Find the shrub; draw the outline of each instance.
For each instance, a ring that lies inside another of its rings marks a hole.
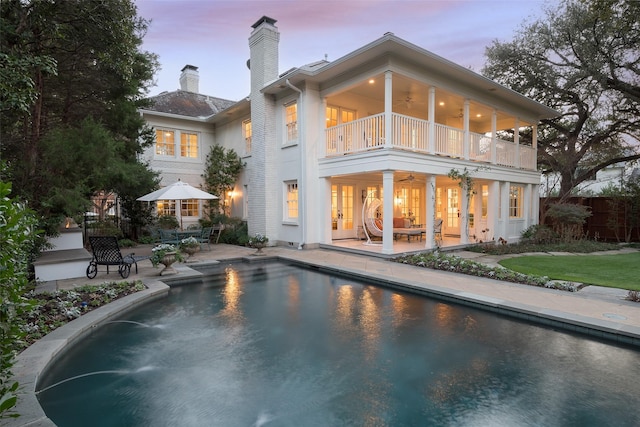
[[[132,240],[128,239],[122,239],[118,241],[118,243],[119,247],[124,248],[129,248],[137,246],[137,243]]]
[[[626,298],[627,300],[635,302],[640,302],[640,291],[633,290],[629,290]]]
[[[229,222],[225,225],[225,229],[222,231],[219,242],[229,244],[244,246],[247,244],[249,238],[248,233],[247,223],[238,218],[229,218]]]
[[[552,229],[545,225],[539,224],[530,226],[521,233],[521,238],[525,241],[530,241],[537,244],[544,244],[551,243],[558,240],[558,236]]]
[[[25,336],[24,332],[19,327],[18,317],[30,309],[31,304],[24,295],[29,284],[28,275],[28,266],[29,254],[33,251],[38,232],[36,228],[36,219],[34,213],[16,200],[8,198],[11,192],[11,184],[0,180],[0,419],[19,416],[11,412],[17,401],[17,395],[18,383],[11,380],[12,374],[11,369],[15,359],[15,354]]]
[[[122,231],[113,221],[107,220],[98,221],[90,222],[86,225],[88,234],[94,236],[113,236],[122,239],[123,235]]]
[[[580,239],[583,233],[582,229],[586,219],[592,215],[589,207],[575,204],[563,203],[555,203],[550,205],[545,215],[552,220],[553,226],[553,230],[559,235],[561,239],[567,241]]]
[[[163,229],[175,229],[179,228],[179,223],[176,217],[169,215],[162,215],[158,217],[157,222],[158,227],[162,228]]]

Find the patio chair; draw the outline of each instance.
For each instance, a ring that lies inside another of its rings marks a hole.
[[[90,280],[97,276],[98,269],[98,265],[105,265],[109,274],[109,266],[118,266],[118,272],[123,279],[127,278],[130,274],[131,266],[135,265],[137,275],[138,269],[137,262],[141,260],[151,258],[147,256],[137,256],[133,253],[123,256],[118,245],[117,237],[112,236],[90,236],[89,240],[93,256],[85,273]]]
[[[160,242],[164,244],[180,245],[180,240],[175,230],[160,229],[159,231],[160,237]]]
[[[212,227],[203,227],[199,236],[195,236],[195,237],[199,242],[201,246],[201,250],[203,247],[205,243],[210,251],[210,239],[212,231]]]

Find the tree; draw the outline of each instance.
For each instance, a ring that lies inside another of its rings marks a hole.
[[[588,1],[564,0],[557,10],[547,9],[543,18],[525,26],[511,42],[502,43],[496,40],[486,51],[487,61],[482,74],[561,112],[561,117],[543,121],[539,129],[538,142],[538,165],[543,172],[560,174],[560,197],[568,197],[575,186],[594,176],[596,172],[610,165],[640,158],[640,100],[638,86],[640,79],[640,62],[638,51],[640,36],[640,2],[632,0],[598,0]]]
[[[226,202],[226,196],[234,187],[240,173],[244,166],[242,160],[233,149],[225,150],[223,146],[213,145],[207,157],[203,176],[205,183],[205,190],[219,197],[219,199],[210,201],[210,207],[213,211],[209,214],[220,213],[228,216],[230,214]]]
[[[18,383],[12,380],[11,369],[14,363],[16,351],[20,348],[19,341],[24,335],[17,321],[18,316],[29,309],[29,304],[24,295],[29,284],[28,275],[28,260],[38,234],[34,213],[18,200],[9,198],[11,191],[11,184],[0,179],[0,420],[7,417],[15,417],[19,415],[11,412],[17,401],[17,395]],[[0,171],[5,170],[5,165],[0,163]]]
[[[153,142],[153,135],[138,113],[158,65],[155,55],[139,51],[148,23],[136,16],[136,8],[131,0],[106,0],[98,1],[64,0],[36,1],[8,0],[0,3],[0,24],[1,60],[23,66],[8,72],[1,63],[2,88],[8,91],[2,98],[2,115],[0,119],[1,156],[9,162],[14,194],[20,195],[41,217],[50,221],[47,228],[50,232],[57,228],[60,216],[72,216],[84,211],[89,205],[91,196],[100,191],[140,191],[136,194],[119,193],[120,198],[133,198],[151,190],[157,183],[156,174],[138,160],[138,155]],[[149,187],[141,189],[137,182]]]

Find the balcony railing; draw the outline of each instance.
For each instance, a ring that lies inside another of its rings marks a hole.
[[[536,170],[536,150],[530,146],[520,145],[481,134],[469,132],[468,142],[469,146],[465,151],[465,132],[460,129],[436,123],[434,127],[434,142],[430,145],[429,136],[429,121],[393,113],[392,122],[391,143],[386,145],[385,130],[385,114],[381,113],[325,129],[326,143],[326,156],[330,157],[356,153],[384,147],[404,149],[420,153],[461,158],[504,166],[532,170]]]

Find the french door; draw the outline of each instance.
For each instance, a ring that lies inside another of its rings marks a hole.
[[[461,191],[460,187],[456,186],[454,187],[446,187],[446,209],[444,213],[443,230],[444,235],[445,234],[455,235],[460,236],[460,201]]]
[[[333,184],[331,188],[332,235],[332,239],[343,239],[356,237],[354,222],[354,218],[355,186],[350,184]]]

